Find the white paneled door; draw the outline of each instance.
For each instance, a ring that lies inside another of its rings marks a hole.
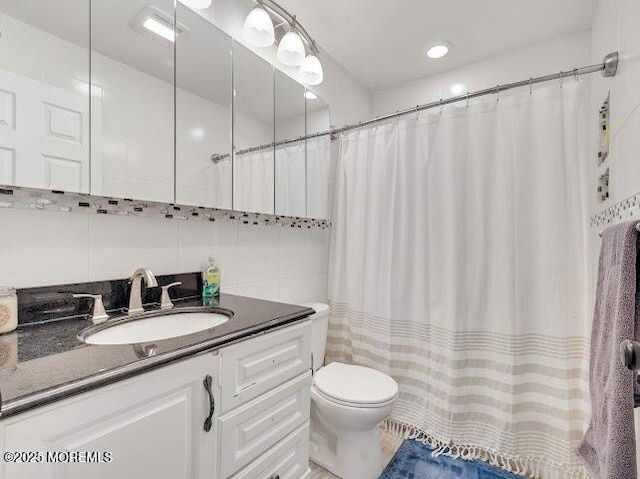
[[[0,184],[89,193],[89,103],[87,94],[65,90],[0,69]]]

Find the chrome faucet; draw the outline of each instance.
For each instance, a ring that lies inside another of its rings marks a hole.
[[[136,314],[144,312],[142,300],[141,282],[144,278],[146,287],[157,287],[158,285],[157,281],[153,273],[149,269],[143,268],[139,268],[132,274],[130,281],[131,285],[130,298],[128,312],[129,315]]]

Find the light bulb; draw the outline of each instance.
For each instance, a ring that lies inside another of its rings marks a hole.
[[[281,40],[278,47],[277,56],[278,60],[284,65],[293,67],[300,66],[305,59],[305,47],[298,33],[292,30],[286,33]]]
[[[448,54],[451,48],[451,44],[445,41],[432,44],[425,49],[426,56],[432,59],[436,59],[441,58]]]
[[[272,45],[275,40],[275,35],[272,21],[268,13],[262,7],[255,7],[246,17],[243,28],[243,38],[251,45],[257,47],[267,47]]]
[[[181,3],[188,7],[192,9],[206,9],[210,7],[212,3],[212,0],[179,0]]]
[[[451,93],[454,95],[460,95],[464,90],[464,85],[457,83],[459,84],[454,84],[451,88]]]
[[[316,55],[310,53],[304,60],[299,70],[298,77],[304,83],[308,85],[317,85],[323,82],[323,70],[321,62]]]

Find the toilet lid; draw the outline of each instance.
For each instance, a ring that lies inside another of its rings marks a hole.
[[[395,380],[386,374],[367,367],[334,362],[319,369],[314,376],[315,387],[326,396],[343,402],[359,404],[377,404],[386,402],[395,398],[398,392],[398,386]]]

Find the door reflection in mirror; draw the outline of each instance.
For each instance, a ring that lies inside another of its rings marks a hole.
[[[84,0],[62,0],[58,2],[44,2],[36,0],[3,0],[0,4],[0,156],[0,184],[5,185],[85,193],[89,192],[90,161],[89,120],[89,3]]]

